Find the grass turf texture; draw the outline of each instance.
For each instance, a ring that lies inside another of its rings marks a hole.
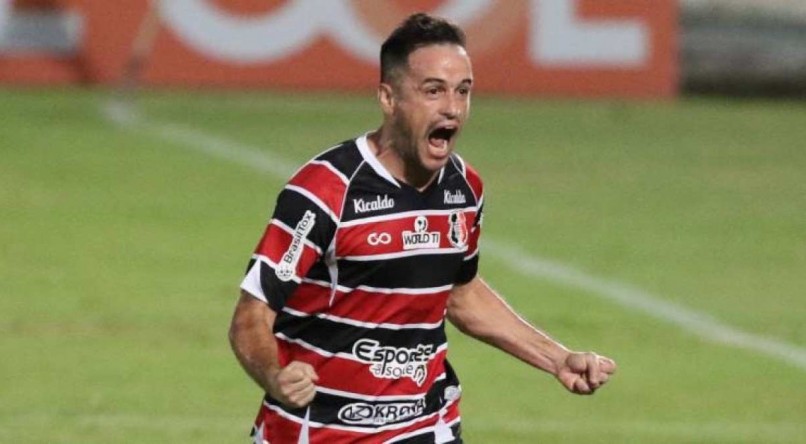
[[[212,158],[150,134],[116,128],[98,114],[104,92],[75,90],[0,92],[0,391],[0,442],[17,443],[234,443],[243,442],[261,396],[229,352],[226,331],[243,268],[264,226],[282,179]],[[688,100],[671,103],[542,102],[477,98],[459,150],[485,177],[487,196],[484,237],[519,245],[528,252],[569,264],[597,276],[625,282],[750,332],[806,347],[804,216],[806,197],[806,107],[801,103]],[[463,416],[468,443],[597,442],[673,443],[684,442],[806,442],[804,370],[766,356],[719,345],[578,290],[514,272],[499,258],[482,253],[482,273],[525,316],[573,348],[594,349],[618,359],[619,375],[594,398],[569,395],[551,378],[451,330],[451,358],[464,385]],[[146,93],[138,102],[151,121],[181,123],[228,140],[258,147],[300,163],[334,143],[375,127],[381,116],[369,97],[248,93]]]

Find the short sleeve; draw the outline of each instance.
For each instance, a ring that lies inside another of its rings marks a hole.
[[[455,281],[458,284],[464,284],[470,281],[477,276],[480,255],[479,244],[482,229],[484,210],[484,189],[482,180],[478,173],[469,165],[462,161],[462,172],[466,182],[473,196],[475,205],[470,226],[466,252],[463,258],[463,262]]]
[[[469,231],[467,246],[467,250],[463,258],[463,262],[460,268],[456,281],[457,284],[464,284],[471,281],[478,274],[479,256],[479,242],[483,219],[483,199],[478,207]]]
[[[288,186],[279,194],[273,215],[262,236],[249,263],[246,274],[241,284],[242,289],[267,303],[274,311],[279,311],[314,264],[323,258],[333,238],[336,225],[335,216],[328,206],[312,194],[298,187]]]

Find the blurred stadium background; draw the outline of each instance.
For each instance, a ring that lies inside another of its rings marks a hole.
[[[460,150],[484,175],[489,193],[481,272],[525,316],[571,347],[602,351],[620,362],[618,377],[594,398],[569,396],[552,379],[450,330],[451,357],[462,379],[464,425],[469,443],[806,443],[806,108],[806,4],[800,0],[657,0],[596,2],[592,0],[385,0],[185,0],[143,1],[0,0],[0,443],[243,443],[261,396],[231,356],[225,334],[242,270],[271,210],[273,198],[293,169],[323,148],[372,128],[380,121],[372,90],[378,70],[372,61],[379,40],[404,14],[418,8],[446,13],[468,27],[480,85]]]

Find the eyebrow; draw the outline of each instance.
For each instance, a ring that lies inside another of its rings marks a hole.
[[[443,84],[447,83],[444,79],[436,78],[425,78],[420,84],[437,83]],[[465,84],[472,85],[473,81],[474,80],[470,78],[466,78],[459,82],[460,85]]]

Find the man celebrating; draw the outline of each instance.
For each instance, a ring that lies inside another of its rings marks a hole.
[[[333,147],[301,167],[280,193],[272,218],[250,262],[229,333],[234,352],[245,370],[267,392],[253,429],[254,443],[416,442],[461,443],[459,404],[462,389],[447,359],[446,318],[462,332],[486,342],[531,365],[552,374],[572,393],[593,394],[616,369],[613,361],[595,354],[570,351],[524,321],[477,275],[484,195],[480,176],[453,151],[469,113],[473,76],[462,30],[449,22],[417,13],[401,24],[382,45],[378,100],[385,119],[377,130]]]

